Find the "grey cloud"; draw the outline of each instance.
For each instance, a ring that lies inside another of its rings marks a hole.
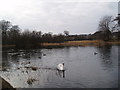
[[[21,28],[23,29],[28,28],[32,30],[37,29],[35,30],[40,30],[44,32],[62,33],[65,29],[66,30],[70,31],[71,34],[92,33],[96,31],[97,29],[98,23],[101,17],[105,15],[115,15],[117,14],[117,2],[111,3],[113,2],[59,2],[55,1],[49,2],[42,2],[38,0],[29,0],[29,2],[25,0],[22,0],[22,1],[11,7],[11,11],[8,11],[10,6],[4,9],[4,15],[0,13],[1,19],[8,19],[12,21],[14,23],[20,25]],[[111,4],[112,5],[116,8],[111,8]],[[1,8],[0,11],[3,11]]]

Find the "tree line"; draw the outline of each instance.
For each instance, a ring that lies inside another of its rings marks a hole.
[[[53,35],[52,32],[45,33],[41,34],[43,33],[40,31],[34,31],[36,30],[30,31],[32,30],[27,29],[23,31],[21,29],[18,25],[12,25],[12,23],[10,21],[2,20],[0,22],[0,28],[2,31],[2,43],[3,47],[5,45],[16,45],[17,48],[31,48],[40,47],[41,43],[46,43],[44,42],[51,43],[60,43],[65,41],[67,36],[69,35],[69,31],[64,31],[62,35],[62,33],[56,34]]]
[[[97,30],[94,34],[76,35],[71,35],[70,36],[69,31],[64,31],[63,33],[55,34],[51,33],[53,32],[43,33],[40,31],[34,31],[36,30],[32,31],[27,29],[27,30],[22,31],[20,27],[17,25],[11,25],[13,24],[9,21],[3,20],[0,21],[0,28],[2,31],[2,45],[15,45],[17,49],[18,48],[31,48],[40,47],[41,43],[46,43],[44,42],[51,43],[59,43],[67,41],[78,40],[93,40],[97,39],[106,41],[116,39],[114,40],[119,40],[120,32],[118,27],[120,27],[120,18],[119,16],[114,19],[113,20],[112,16],[104,16],[99,22],[98,28],[98,32]],[[117,35],[116,33],[114,37],[114,32],[117,31]],[[119,23],[115,23],[116,20]]]

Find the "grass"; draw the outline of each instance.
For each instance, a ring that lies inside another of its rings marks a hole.
[[[112,45],[120,45],[120,41],[111,41],[107,42],[100,40],[84,40],[82,41],[69,41],[61,43],[42,43],[42,46],[44,47],[48,47],[52,46],[50,47],[59,46],[57,47],[62,46],[99,46]]]

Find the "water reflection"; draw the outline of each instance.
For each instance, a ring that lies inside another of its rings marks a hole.
[[[65,78],[65,70],[61,71],[60,70],[56,70],[56,75],[60,77]]]
[[[112,53],[113,51],[116,47],[106,46],[108,47],[95,48],[97,47],[74,47],[58,49],[48,49],[22,50],[9,50],[5,52],[3,52],[3,67],[7,67],[10,69],[9,72],[4,71],[1,75],[3,77],[10,82],[13,86],[23,88],[30,88],[30,87],[34,88],[49,87],[47,88],[61,87],[65,88],[66,87],[72,88],[74,87],[78,87],[80,88],[85,86],[87,88],[98,88],[105,87],[103,88],[117,87],[117,71],[115,66],[116,66],[117,61],[115,57],[117,57],[117,55]],[[55,68],[57,68],[57,64],[65,61],[66,65],[66,70],[64,71],[59,71]],[[28,85],[27,80],[28,82],[28,78],[31,80],[36,80],[32,85]]]
[[[7,70],[10,66],[10,64],[8,58],[7,51],[3,51],[5,52],[2,52],[2,69],[3,71],[7,71]]]
[[[9,60],[16,64],[18,64],[19,60],[19,57],[14,55],[12,56],[11,57],[10,55]]]
[[[101,47],[97,48],[97,49],[100,54],[100,58],[102,59],[99,59],[103,62],[101,63],[106,67],[110,67],[108,68],[112,67],[111,51],[112,47],[113,46],[103,46],[105,47]]]

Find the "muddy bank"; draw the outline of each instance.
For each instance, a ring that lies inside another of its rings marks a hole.
[[[2,90],[8,89],[11,90],[15,90],[17,89],[13,88],[12,84],[11,86],[10,83],[8,83],[5,79],[4,80],[1,76],[0,79],[2,83]]]

